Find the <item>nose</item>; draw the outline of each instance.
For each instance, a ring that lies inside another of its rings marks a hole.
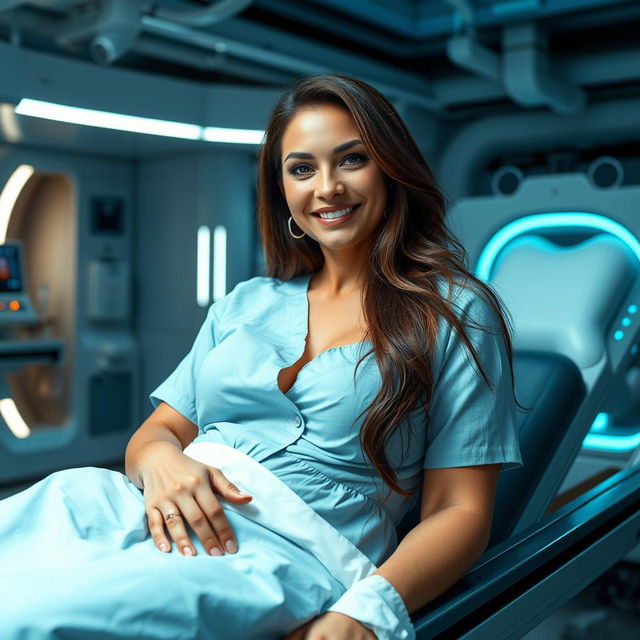
[[[333,171],[326,171],[324,172],[319,172],[318,181],[316,189],[316,196],[320,198],[331,198],[335,195],[344,193],[345,189],[343,182],[337,177]]]

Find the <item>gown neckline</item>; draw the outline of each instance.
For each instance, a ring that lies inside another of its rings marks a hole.
[[[309,318],[310,308],[308,293],[313,272],[295,278],[290,282],[294,284],[295,289],[290,299],[289,314],[290,325],[292,329],[289,340],[290,351],[298,355],[291,363],[278,370],[277,375],[283,369],[290,367],[301,358],[305,348],[309,330]],[[286,392],[282,392],[276,379],[276,387],[286,396],[295,389],[299,382],[302,371],[312,365],[325,354],[331,352],[345,350],[367,344],[371,345],[371,341],[366,339],[361,341],[330,347],[320,352],[313,358],[303,365],[298,372],[292,386]]]

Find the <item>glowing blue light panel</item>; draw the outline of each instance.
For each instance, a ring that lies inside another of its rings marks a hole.
[[[545,229],[564,228],[588,228],[612,234],[624,242],[634,253],[640,262],[640,243],[634,234],[617,222],[601,215],[581,212],[555,212],[529,215],[515,220],[501,228],[487,243],[479,258],[474,274],[483,281],[490,281],[492,270],[498,256],[508,243],[523,234]],[[640,432],[626,436],[602,434],[609,426],[609,415],[601,413],[597,417],[583,443],[584,448],[614,451],[628,451],[640,445]],[[638,313],[638,306],[634,304],[627,307],[627,313],[631,315]],[[614,340],[622,340],[624,332],[618,329],[614,334]],[[634,356],[638,351],[638,345],[633,345],[631,352]],[[626,317],[622,322],[623,326],[628,326],[631,322],[625,323]]]
[[[616,436],[592,433],[590,432],[583,441],[583,447],[590,449],[606,450],[619,452],[628,451],[636,448],[640,443],[640,432],[626,436]]]
[[[523,217],[508,224],[497,232],[487,243],[478,260],[475,272],[476,276],[485,281],[490,280],[491,270],[499,253],[510,241],[525,233],[543,229],[576,227],[574,228],[589,228],[609,233],[621,239],[635,254],[640,262],[640,243],[633,233],[620,224],[604,216],[595,214],[574,212],[566,213],[559,212],[555,213],[536,214]],[[637,305],[631,305],[628,310],[630,314],[637,312]],[[633,306],[634,311],[630,311]]]
[[[606,413],[599,413],[593,423],[591,428],[591,432],[599,431],[597,432],[603,431],[607,429],[609,425],[609,415]]]

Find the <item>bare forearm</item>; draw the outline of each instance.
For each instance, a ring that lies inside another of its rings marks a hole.
[[[486,548],[489,535],[489,527],[485,519],[470,510],[457,506],[450,506],[435,513],[424,520],[406,535],[394,553],[374,572],[385,578],[396,588],[410,613],[422,607],[445,591],[459,579],[480,557]]]
[[[159,443],[167,443],[163,446],[176,446],[181,452],[183,449],[182,444],[177,436],[167,427],[160,423],[146,421],[141,426],[133,435],[128,444],[125,454],[125,472],[130,481],[139,488],[143,488],[139,475],[142,461],[151,448],[149,445],[155,446]]]

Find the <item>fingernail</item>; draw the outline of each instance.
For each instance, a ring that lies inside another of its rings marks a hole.
[[[194,555],[194,551],[189,547],[184,547],[183,550],[183,554],[186,556],[192,556]]]
[[[161,543],[160,544],[160,549],[164,552],[170,551],[169,550],[169,546],[167,543],[163,542]]]
[[[230,553],[234,553],[237,551],[237,547],[236,543],[232,540],[228,540],[225,544],[226,550]]]
[[[216,547],[212,547],[209,551],[210,555],[215,556],[221,556],[224,554],[223,553],[220,549]]]

